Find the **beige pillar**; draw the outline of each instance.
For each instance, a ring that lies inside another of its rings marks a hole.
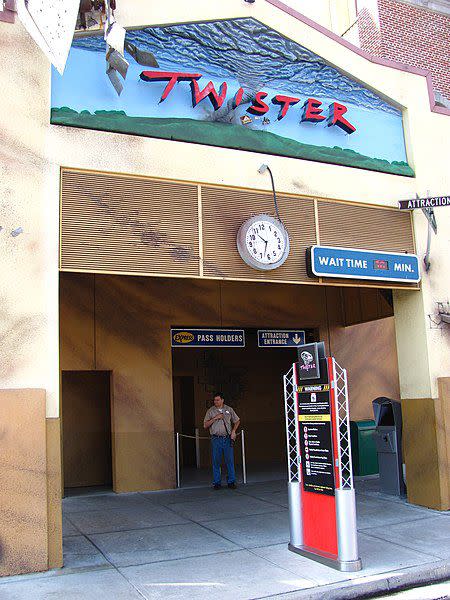
[[[406,291],[395,291],[394,296],[394,306],[401,398],[402,399],[404,455],[406,466],[407,494],[409,502],[445,511],[450,508],[450,467],[449,460],[450,438],[450,360],[448,340],[448,325],[437,326],[438,318],[434,315],[436,299],[435,292],[431,293],[431,277],[424,273],[421,290],[416,292]]]

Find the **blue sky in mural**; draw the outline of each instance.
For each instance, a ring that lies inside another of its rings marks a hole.
[[[370,90],[341,73],[312,52],[252,19],[147,28],[127,32],[127,40],[156,55],[161,70],[188,71],[203,74],[199,83],[201,90],[211,79],[218,89],[224,80],[229,85],[227,98],[231,100],[240,86],[252,93],[262,90],[268,93],[268,99],[278,94],[294,95],[301,98],[300,102],[291,108],[284,119],[277,121],[279,106],[271,105],[266,117],[270,118],[270,124],[263,125],[262,120],[251,116],[252,122],[248,127],[267,131],[305,143],[322,146],[348,148],[368,156],[390,160],[406,161],[401,112]],[[193,109],[189,82],[179,82],[166,100],[158,103],[166,82],[144,82],[139,77],[140,73],[148,68],[137,64],[131,56],[127,55],[130,65],[123,93],[118,98],[105,73],[104,41],[100,36],[75,39],[69,58],[64,76],[53,73],[52,92],[52,107],[67,106],[77,111],[124,110],[128,116],[143,116],[163,118],[180,117],[202,120],[223,120],[238,124],[249,106],[243,104],[231,113],[225,108],[215,111],[207,98]],[[337,127],[328,128],[325,123],[300,123],[302,103],[309,97],[314,97],[323,102],[324,114],[328,105],[335,100],[346,105],[349,111],[345,116],[358,130],[350,136]]]

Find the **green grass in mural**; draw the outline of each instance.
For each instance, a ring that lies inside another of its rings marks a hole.
[[[171,118],[129,117],[124,111],[97,111],[93,114],[85,110],[80,113],[67,107],[51,109],[51,123],[61,125],[130,134],[232,148],[348,166],[412,177],[415,173],[405,161],[389,161],[382,159],[368,157],[351,150],[338,147],[328,147],[306,144],[265,131],[249,129],[243,126],[217,122],[201,121],[184,118]]]

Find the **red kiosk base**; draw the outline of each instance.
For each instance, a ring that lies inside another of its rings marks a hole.
[[[362,564],[358,554],[355,500],[351,461],[348,411],[347,374],[332,358],[319,358],[317,344],[309,344],[299,348],[299,360],[284,377],[287,447],[288,451],[290,536],[289,550],[341,571],[350,572],[361,570]]]

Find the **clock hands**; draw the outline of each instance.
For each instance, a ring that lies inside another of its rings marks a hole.
[[[257,233],[258,237],[260,237],[261,240],[265,243],[265,247],[264,254],[266,253],[268,242],[268,240],[266,240],[259,235],[259,233]]]

